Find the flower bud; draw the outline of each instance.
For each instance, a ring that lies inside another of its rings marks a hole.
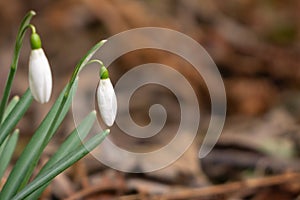
[[[40,49],[33,49],[31,52],[29,60],[29,86],[32,94],[35,100],[43,104],[48,102],[50,98],[52,90],[52,76],[50,67],[48,61],[44,52],[42,48],[38,48]]]
[[[101,69],[100,75],[100,79],[99,84],[97,90],[97,97],[98,105],[102,119],[107,126],[112,126],[115,120],[117,112],[117,101],[113,86],[109,78],[107,69],[103,66]]]

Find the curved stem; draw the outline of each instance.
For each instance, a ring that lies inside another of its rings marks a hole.
[[[12,62],[10,69],[9,75],[8,76],[0,105],[0,123],[2,122],[6,106],[9,98],[12,85],[16,72],[21,49],[25,33],[27,29],[31,19],[36,13],[33,11],[29,11],[25,17],[24,17],[19,29],[16,40],[13,57]]]
[[[28,27],[31,28],[32,33],[36,33],[36,29],[34,25],[30,24],[29,23]]]
[[[76,66],[71,77],[70,81],[69,81],[67,89],[64,95],[61,105],[62,108],[66,100],[69,95],[73,84],[74,84],[75,80],[77,77],[80,71],[88,64],[89,64],[91,58],[94,54],[107,40],[102,40],[99,42],[88,51],[86,55],[82,58]],[[54,121],[55,123],[55,118]]]
[[[65,97],[66,96],[69,94],[71,87],[73,84],[80,71],[82,70],[82,68],[94,60],[89,61],[91,60],[90,59],[94,54],[107,40],[102,40],[98,43],[88,51],[88,52],[79,62],[76,66],[74,71],[69,82],[69,84],[68,88],[65,93]],[[101,61],[100,62],[103,64]]]
[[[93,59],[94,60],[90,60],[87,64],[88,66],[88,64],[97,63],[101,65],[102,66],[104,66],[103,62],[101,60]]]

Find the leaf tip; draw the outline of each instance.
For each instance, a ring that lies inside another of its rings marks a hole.
[[[13,99],[15,101],[19,101],[20,99],[20,97],[18,96],[14,96]]]
[[[19,134],[20,130],[18,128],[14,130],[13,134]]]
[[[36,15],[36,12],[33,10],[31,10],[30,13],[32,16]]]

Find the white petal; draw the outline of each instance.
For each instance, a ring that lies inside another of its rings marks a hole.
[[[33,95],[34,99],[41,103],[45,103],[49,101],[51,95],[52,89],[52,76],[50,67],[47,59],[43,50],[44,49],[34,49],[36,50],[32,50],[30,55],[29,62],[29,86]]]
[[[97,97],[98,105],[100,112],[102,118],[104,122],[107,126],[112,126],[115,120],[117,112],[117,102],[116,97],[113,86],[109,78],[107,79],[100,79],[97,91]]]

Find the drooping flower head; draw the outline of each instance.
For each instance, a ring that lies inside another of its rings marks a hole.
[[[104,122],[107,126],[112,126],[115,120],[117,112],[117,101],[114,89],[110,79],[109,76],[108,69],[107,71],[106,67],[102,66],[100,70],[100,79],[99,84],[97,90],[97,101],[101,116]]]
[[[52,76],[50,66],[47,58],[42,48],[41,44],[41,40],[39,36],[35,31],[35,29],[32,30],[34,30],[32,34],[30,39],[31,47],[32,48],[29,60],[29,86],[32,94],[35,100],[41,103],[47,103],[49,100],[51,95],[52,89]]]

